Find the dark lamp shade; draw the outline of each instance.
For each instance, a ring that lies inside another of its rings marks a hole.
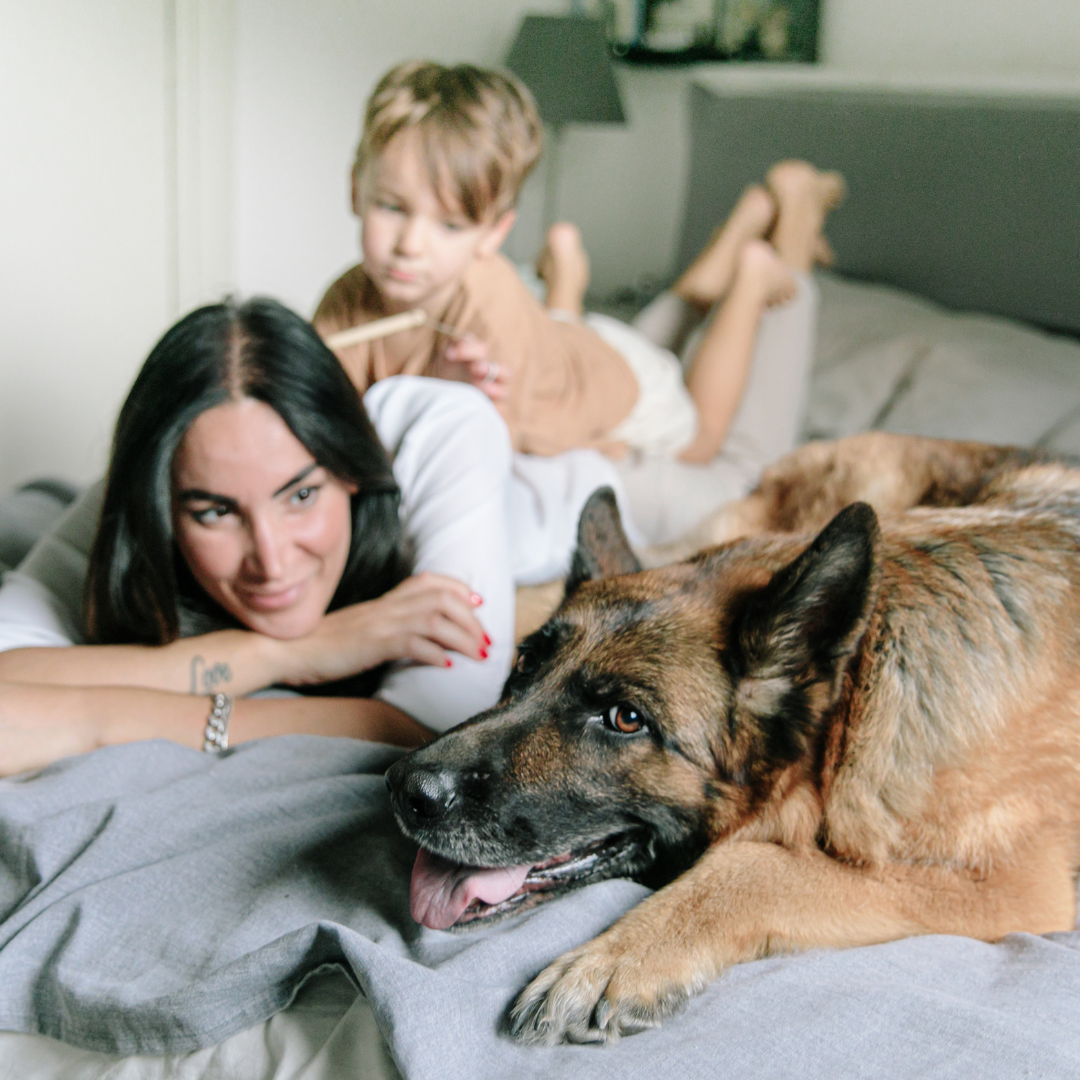
[[[610,59],[602,24],[597,20],[576,16],[549,16],[529,15],[524,17],[517,36],[507,56],[506,66],[524,82],[534,96],[542,121],[554,125],[569,123],[625,123],[625,116]]]

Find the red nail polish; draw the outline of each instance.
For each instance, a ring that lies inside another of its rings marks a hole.
[[[446,658],[445,663],[445,667],[447,668],[451,668],[452,666],[452,661],[448,658]]]
[[[487,648],[481,648],[479,651],[480,657],[483,659],[487,659],[489,654]]]
[[[481,596],[475,592],[471,594],[469,599],[471,604],[474,606],[479,606],[483,604],[483,600]]]
[[[489,647],[492,645],[492,641],[487,633],[485,631],[483,638],[485,646]]]

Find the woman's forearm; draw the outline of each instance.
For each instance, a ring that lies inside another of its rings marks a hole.
[[[311,734],[357,738],[413,748],[433,739],[433,733],[401,710],[378,699],[291,697],[274,699],[245,699],[235,702],[230,728],[230,741],[236,743],[256,738],[285,734]]]
[[[131,687],[96,686],[90,687],[53,686],[0,682],[0,774],[8,775],[44,765],[59,758],[117,744],[159,737],[200,749],[210,708],[209,697]],[[230,745],[276,734],[308,734],[353,737],[408,747],[420,745],[432,737],[430,732],[400,710],[376,699],[294,697],[277,699],[240,699],[235,702],[229,728]]]
[[[0,654],[0,680],[58,686],[124,686],[191,694],[206,694],[222,691],[239,696],[288,679],[281,643],[249,631],[227,630],[178,640],[161,647],[129,645],[14,649]]]

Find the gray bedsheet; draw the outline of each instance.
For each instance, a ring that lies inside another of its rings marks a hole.
[[[519,1048],[500,1033],[501,1018],[518,988],[548,961],[597,932],[646,894],[643,888],[625,881],[603,882],[498,927],[458,934],[419,930],[406,914],[411,855],[388,815],[381,771],[397,752],[347,740],[287,737],[244,745],[218,760],[163,741],[116,747],[59,763],[31,779],[0,783],[0,1028],[46,1033],[81,1046],[124,1053],[178,1051],[211,1044],[283,1007],[309,972],[338,964],[361,985],[403,1076],[420,1078],[589,1077],[995,1077],[1080,1075],[1080,1042],[1075,1021],[1080,1001],[1080,934],[1013,935],[995,946],[947,936],[913,939],[872,948],[768,959],[732,969],[666,1026],[609,1047]]]

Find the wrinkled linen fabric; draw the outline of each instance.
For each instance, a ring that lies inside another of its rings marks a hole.
[[[52,766],[33,777],[0,784],[0,1028],[47,1034],[85,1048],[118,1053],[173,1053],[213,1044],[288,1005],[309,973],[336,964],[361,987],[400,1073],[407,1078],[656,1077],[998,1077],[1080,1075],[1080,1039],[1074,1028],[1080,997],[1080,934],[1012,935],[996,945],[938,935],[867,948],[772,958],[734,967],[664,1026],[606,1047],[521,1048],[501,1031],[506,1008],[530,977],[564,951],[591,938],[648,893],[626,880],[599,883],[496,926],[456,933],[421,930],[408,917],[408,883],[414,848],[401,837],[388,812],[382,771],[399,751],[357,741],[293,736],[246,744],[217,758],[161,741],[109,748]]]
[[[78,1048],[43,1036],[0,1031],[0,1076],[5,1080],[344,1080],[402,1080],[378,1031],[370,1005],[343,971],[331,969],[309,978],[290,1007],[209,1047],[183,1053],[121,1056]]]

